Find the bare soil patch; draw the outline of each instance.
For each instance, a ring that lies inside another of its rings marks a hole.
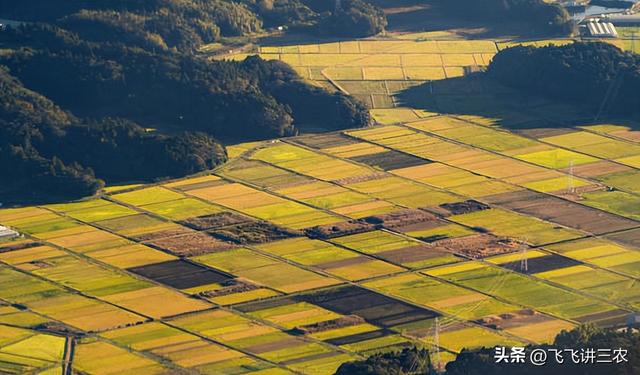
[[[389,176],[386,173],[382,172],[373,173],[364,175],[348,177],[340,179],[334,180],[334,182],[340,185],[346,185],[375,180],[381,179]]]
[[[204,285],[224,282],[233,277],[225,273],[181,260],[176,260],[131,268],[127,270],[131,272],[163,284],[179,289],[186,289]]]
[[[362,256],[355,257],[336,261],[334,261],[320,264],[316,265],[318,267],[322,269],[330,269],[334,268],[345,267],[359,264],[364,263],[370,261],[370,259],[366,257]]]
[[[502,330],[514,327],[527,325],[536,323],[540,323],[552,319],[535,311],[530,309],[526,309],[518,311],[503,314],[487,316],[477,320],[475,322],[479,324],[493,329]]]
[[[527,274],[531,274],[550,271],[563,268],[570,267],[582,264],[582,263],[575,260],[558,255],[550,254],[550,255],[529,259],[527,261],[527,269],[522,271],[521,262],[517,261],[503,264],[501,266],[515,271]]]
[[[331,134],[310,135],[306,135],[297,137],[293,139],[294,142],[302,145],[316,149],[321,149],[325,148],[343,146],[358,143],[358,142],[351,138],[340,133],[329,133]]]
[[[484,198],[487,202],[513,210],[534,217],[595,234],[600,234],[638,227],[639,223],[633,220],[622,217],[545,194],[525,190],[494,195]]]
[[[640,229],[636,229],[618,233],[607,236],[607,238],[625,245],[629,245],[635,247],[640,248]]]
[[[326,342],[335,345],[345,345],[372,339],[384,337],[394,333],[388,330],[382,329],[373,331],[356,334],[327,340]]]
[[[363,219],[365,222],[376,225],[385,227],[391,229],[397,229],[420,223],[433,222],[438,222],[439,220],[435,215],[418,209],[409,209],[405,210],[397,211],[386,214],[371,216]]]
[[[573,167],[573,173],[578,176],[591,177],[596,177],[604,175],[609,174],[620,172],[625,172],[632,171],[633,168],[620,164],[605,160],[604,160],[593,163],[585,164]],[[568,168],[560,170],[566,173],[570,171]]]
[[[161,239],[184,235],[191,233],[193,232],[189,229],[185,227],[184,228],[180,228],[169,230],[149,233],[137,236],[134,238],[142,242],[149,241],[153,241]]]
[[[424,308],[417,307],[395,299],[357,286],[346,286],[344,287],[334,288],[313,293],[300,295],[293,298],[317,305],[329,310],[345,315],[357,315],[374,324],[384,327],[390,327],[401,324],[419,321],[433,318],[440,315],[438,313]]]
[[[146,242],[147,244],[178,256],[185,257],[193,256],[226,250],[233,247],[233,244],[215,238],[205,232],[200,232],[192,231],[189,233],[171,237],[157,239]]]
[[[593,314],[582,316],[575,319],[577,321],[581,323],[593,322],[597,325],[602,327],[618,325],[624,324],[626,317],[630,312],[625,310],[619,309]]]
[[[433,163],[430,160],[424,159],[396,151],[390,150],[390,151],[368,155],[353,157],[349,159],[371,166],[377,167],[386,171]]]

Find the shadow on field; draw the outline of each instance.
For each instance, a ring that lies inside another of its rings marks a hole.
[[[554,101],[539,97],[531,96],[504,86],[492,79],[485,73],[474,73],[463,77],[432,81],[400,91],[394,96],[398,105],[434,112],[453,115],[473,115],[494,119],[497,125],[513,129],[559,128],[596,123],[618,124],[640,129],[640,123],[627,120],[621,121],[609,118],[602,114],[598,117],[596,113],[576,105]]]

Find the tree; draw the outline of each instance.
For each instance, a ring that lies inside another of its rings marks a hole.
[[[561,46],[548,46],[540,48],[521,46],[506,49],[497,54],[488,68],[488,75],[507,86],[524,91],[529,94],[545,97],[550,99],[574,103],[589,109],[594,113],[600,111],[615,116],[632,116],[640,113],[640,56],[629,52],[624,52],[611,44],[597,42],[577,43]]]
[[[406,348],[399,352],[378,353],[371,356],[363,361],[348,362],[340,366],[336,373],[338,375],[408,375],[412,374],[419,375],[423,375],[434,374],[430,361],[429,352],[425,349],[414,348]]]
[[[354,37],[364,37],[378,34],[384,30],[387,25],[387,20],[382,10],[372,5],[361,0],[341,0],[339,8],[328,11],[326,16],[318,22],[316,29],[319,34],[335,36]],[[334,3],[326,1],[330,4]]]
[[[502,23],[506,21],[524,23],[530,29],[538,34],[549,35],[567,35],[572,33],[574,28],[573,22],[568,12],[561,5],[541,0],[486,0],[482,1],[472,0],[443,0],[441,3],[445,8],[461,16],[473,19],[488,21],[495,23]]]
[[[583,325],[568,331],[563,331],[557,335],[553,345],[531,345],[526,348],[527,354],[534,350],[555,350],[564,353],[564,363],[558,363],[555,359],[555,355],[549,356],[544,366],[537,366],[528,361],[524,363],[497,363],[494,356],[496,348],[484,348],[477,350],[464,350],[451,362],[446,365],[446,375],[506,375],[515,373],[525,375],[599,375],[603,374],[620,375],[632,375],[640,373],[640,333],[629,330],[620,331],[599,329],[594,325]],[[608,363],[600,362],[575,364],[570,353],[563,351],[567,349],[575,350],[579,353],[580,349],[608,349],[612,351],[620,349],[626,350],[627,362],[615,363]]]
[[[351,97],[331,93],[305,83],[288,65],[254,56],[242,61],[211,61],[192,53],[187,40],[207,41],[206,30],[216,35],[215,27],[244,29],[248,33],[257,25],[250,18],[232,16],[226,27],[218,7],[236,9],[223,14],[245,14],[249,6],[222,2],[155,0],[145,2],[130,0],[115,0],[111,2],[74,2],[65,6],[72,14],[48,23],[30,24],[0,32],[0,43],[13,50],[0,55],[0,166],[0,199],[4,202],[23,202],[44,197],[51,199],[68,199],[95,194],[106,182],[153,181],[190,174],[214,168],[227,160],[226,152],[220,141],[239,142],[295,135],[305,126],[326,127],[329,131],[371,124],[367,108]],[[91,4],[92,10],[82,9],[82,4]]]

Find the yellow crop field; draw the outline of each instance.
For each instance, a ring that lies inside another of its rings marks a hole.
[[[159,363],[138,354],[131,353],[126,350],[104,342],[96,341],[95,342],[83,343],[77,346],[74,363],[74,368],[80,371],[97,374],[114,374],[126,372],[134,372],[137,374],[158,374],[165,373],[168,369]]]
[[[635,122],[620,119],[585,122],[591,115],[542,98],[524,97],[485,74],[499,51],[518,45],[537,46],[573,43],[572,39],[532,40],[489,39],[477,28],[421,31],[393,30],[393,24],[413,12],[431,13],[431,6],[388,10],[390,31],[370,38],[313,40],[313,35],[261,33],[249,38],[230,38],[201,50],[204,59],[241,61],[255,54],[278,65],[287,64],[314,88],[329,90],[340,104],[348,94],[368,108],[372,126],[342,130],[339,123],[323,124],[319,113],[304,121],[293,98],[276,120],[282,128],[295,125],[295,132],[281,131],[279,139],[256,139],[226,146],[228,161],[198,174],[144,184],[135,178],[76,201],[43,200],[21,206],[6,201],[0,210],[0,252],[0,373],[51,374],[180,374],[331,375],[344,363],[413,346],[432,348],[437,331],[442,365],[466,348],[552,343],[558,333],[588,322],[601,326],[623,326],[627,316],[640,310],[639,201],[640,136]],[[242,89],[260,89],[281,104],[280,92],[247,79]],[[346,113],[334,113],[342,119],[365,113],[355,106]],[[232,41],[236,53],[217,49]],[[237,63],[237,73],[251,67]]]

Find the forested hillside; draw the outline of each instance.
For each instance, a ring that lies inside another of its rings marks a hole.
[[[594,113],[616,116],[636,115],[640,114],[640,55],[625,52],[608,43],[574,43],[563,46],[549,46],[540,48],[519,46],[501,51],[493,60],[488,70],[489,75],[508,86],[522,90],[527,93],[585,106]]]
[[[562,6],[540,0],[442,0],[442,5],[462,17],[487,21],[492,23],[511,22],[517,22],[522,23],[524,29],[529,28],[532,32],[537,34],[558,35],[566,35],[572,32],[574,26],[569,14]]]
[[[254,4],[241,5],[229,2],[122,1],[50,1],[0,2],[0,16],[42,21],[8,29],[0,33],[0,58],[2,110],[0,121],[0,175],[9,182],[0,186],[0,202],[21,201],[44,196],[54,199],[94,194],[106,182],[148,181],[179,176],[211,168],[225,161],[224,147],[217,141],[230,142],[265,139],[296,134],[306,126],[330,130],[369,125],[370,117],[364,105],[340,93],[331,93],[306,83],[290,68],[283,63],[252,57],[243,62],[211,61],[197,55],[194,48],[219,36],[250,33],[261,28],[262,22],[250,9]]]
[[[337,8],[333,0],[150,0],[80,0],[76,1],[60,0],[0,0],[0,18],[56,23],[89,39],[101,41],[107,40],[118,41],[123,38],[154,46],[158,48],[191,48],[218,40],[222,37],[242,36],[262,31],[266,28],[285,26],[296,30],[331,36],[368,36],[381,32],[386,25],[386,19],[381,10],[363,0],[343,0]]]

